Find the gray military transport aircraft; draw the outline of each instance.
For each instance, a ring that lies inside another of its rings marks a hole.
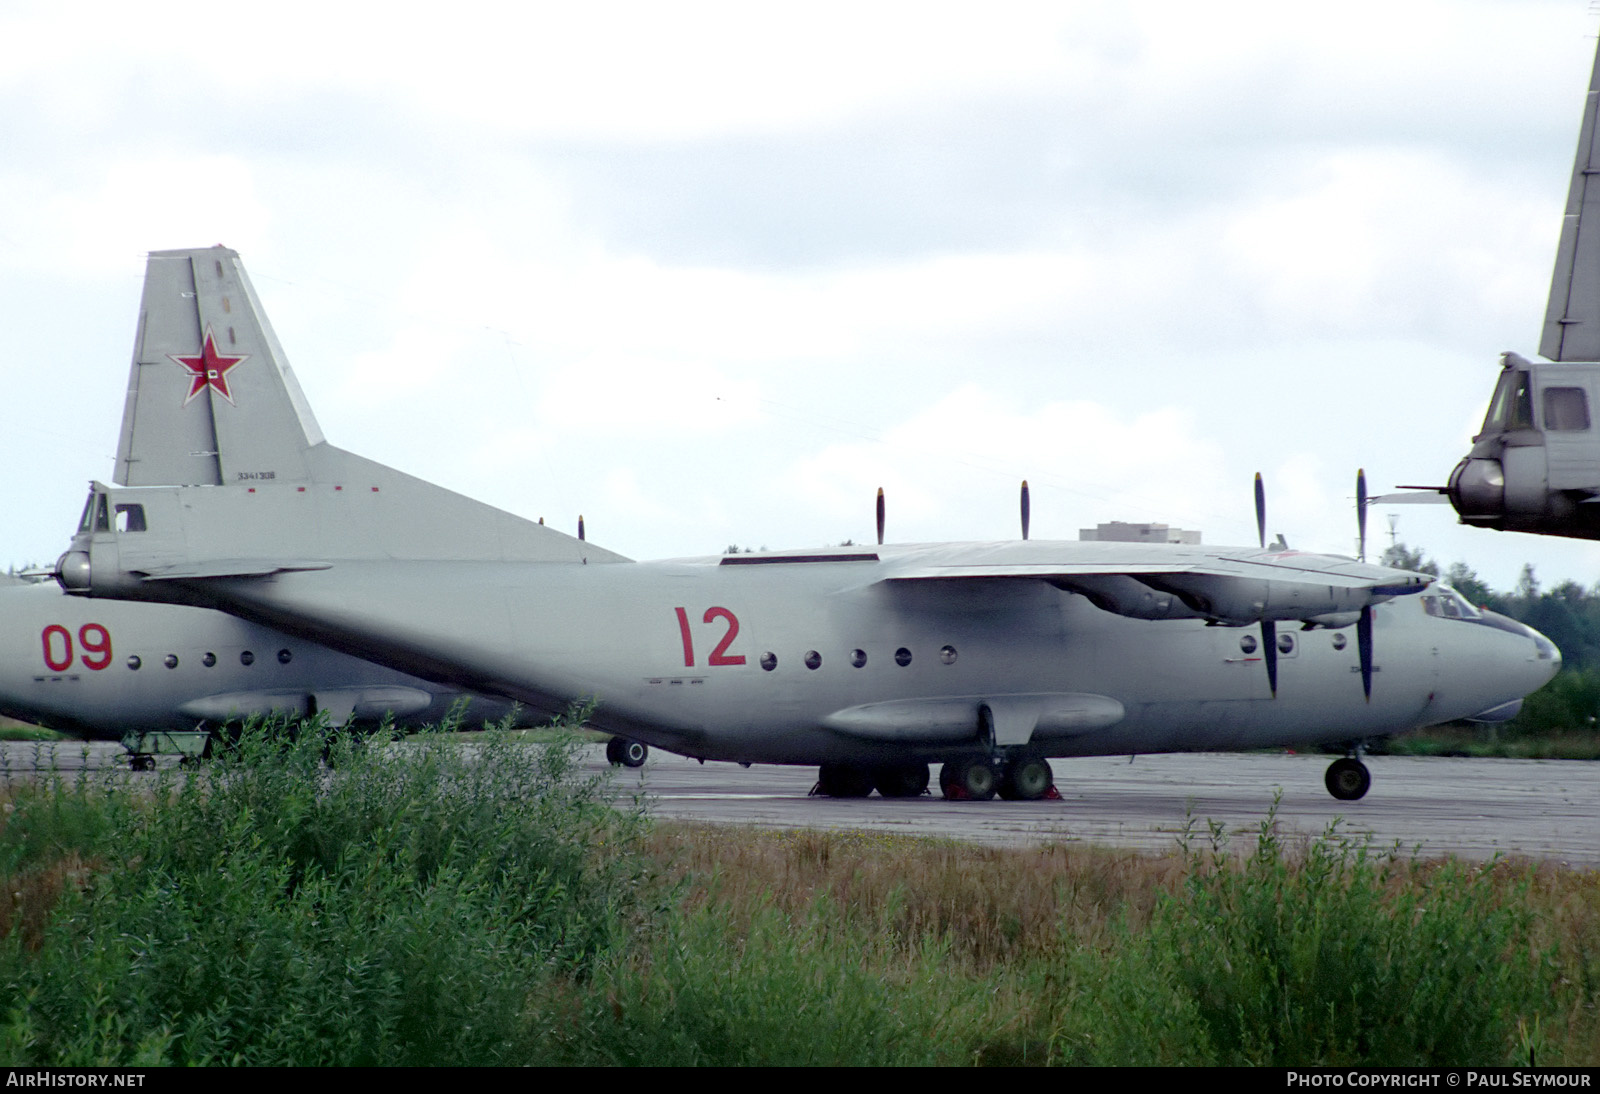
[[[1600,146],[1597,142],[1596,118],[1600,95],[1600,53],[1598,49],[1584,111],[1539,351],[1548,361],[1530,361],[1511,351],[1501,355],[1501,369],[1484,421],[1468,455],[1457,464],[1444,487],[1402,487],[1446,494],[1463,523],[1481,527],[1587,539],[1600,539],[1600,423],[1592,409],[1600,398]],[[1414,500],[1393,496],[1386,500]]]
[[[93,483],[76,536],[57,564],[57,581],[73,595],[208,607],[447,686],[516,700],[544,715],[593,698],[597,729],[699,759],[820,766],[819,791],[837,796],[922,794],[935,761],[947,797],[1037,799],[1053,792],[1052,757],[1343,742],[1349,754],[1330,766],[1326,783],[1336,798],[1360,798],[1371,780],[1358,754],[1361,740],[1460,717],[1501,717],[1556,672],[1561,655],[1526,626],[1479,610],[1429,577],[1298,550],[1036,541],[847,547],[638,562],[343,451],[324,441],[235,251],[217,248],[151,254],[133,363],[141,391],[131,428],[161,437],[164,455],[129,471],[124,488]]]

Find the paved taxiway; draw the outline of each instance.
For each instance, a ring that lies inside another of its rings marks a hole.
[[[619,775],[619,784],[643,787],[656,817],[780,828],[874,829],[1008,845],[1079,842],[1154,851],[1172,850],[1188,816],[1201,836],[1211,819],[1241,839],[1249,838],[1268,813],[1275,791],[1282,790],[1278,813],[1280,831],[1315,835],[1340,817],[1342,831],[1429,855],[1455,854],[1481,860],[1500,852],[1586,868],[1600,867],[1600,764],[1587,762],[1386,757],[1368,758],[1374,785],[1365,800],[1340,803],[1327,794],[1322,779],[1331,756],[1311,754],[1183,754],[1053,760],[1060,802],[949,802],[936,795],[913,799],[838,800],[806,797],[816,775],[813,769],[705,764],[653,752],[642,770]]]
[[[775,828],[871,829],[1004,845],[1080,842],[1153,851],[1172,850],[1188,816],[1202,836],[1210,819],[1221,823],[1241,841],[1248,840],[1281,788],[1280,830],[1314,836],[1339,817],[1344,831],[1428,855],[1455,854],[1480,860],[1501,852],[1585,868],[1600,868],[1600,764],[1587,762],[1376,757],[1367,760],[1373,775],[1372,791],[1360,802],[1337,802],[1324,791],[1323,774],[1331,757],[1313,754],[1189,754],[1052,760],[1062,801],[958,803],[939,798],[842,800],[808,797],[815,769],[699,763],[653,751],[641,770],[616,769],[616,786],[625,793],[643,791],[651,814],[663,818]],[[40,746],[9,742],[0,746],[0,770],[18,778],[53,762],[61,769],[103,768],[120,763],[121,747],[105,744]],[[607,767],[597,746],[588,760],[594,771]]]

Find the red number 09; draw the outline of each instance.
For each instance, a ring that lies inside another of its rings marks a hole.
[[[82,663],[86,668],[97,671],[107,668],[112,660],[112,645],[108,630],[98,623],[90,623],[79,627],[78,643],[82,651]],[[56,623],[45,627],[41,634],[44,662],[51,671],[62,672],[70,668],[74,659],[73,636],[66,628]]]
[[[727,630],[710,655],[707,663],[711,666],[732,666],[746,664],[746,657],[741,654],[728,654],[728,649],[739,633],[739,623],[734,613],[723,607],[710,607],[703,615],[702,622],[709,624],[719,617],[727,622]],[[694,650],[687,610],[680,607],[675,609],[681,636],[685,667],[695,667]]]

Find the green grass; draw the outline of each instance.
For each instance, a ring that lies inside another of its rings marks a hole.
[[[1011,850],[864,832],[779,832],[645,823],[581,768],[570,742],[530,745],[508,734],[430,735],[366,750],[312,728],[291,737],[259,727],[203,772],[60,774],[6,784],[0,821],[0,1059],[16,1064],[1229,1064],[1352,1065],[1597,1063],[1600,1051],[1600,874],[1519,863],[1421,862],[1329,832],[1314,840],[1286,842],[1269,821],[1247,855],[1232,852],[1223,833],[1196,825],[1173,854],[1152,856],[1073,845]]]
[[[0,716],[0,741],[55,741],[71,739],[61,733],[4,716]]]
[[[1304,845],[1287,846],[1268,824],[1253,855],[1237,858],[1210,832],[1176,855],[1153,858],[1081,847],[1012,851],[850,833],[758,833],[672,828],[651,838],[652,854],[675,868],[685,889],[670,923],[611,963],[559,1023],[565,1063],[780,1064],[1175,1064],[1418,1065],[1595,1061],[1598,879],[1511,864],[1420,863],[1329,833]]]
[[[1555,730],[1517,734],[1497,732],[1495,727],[1455,725],[1451,724],[1414,731],[1376,743],[1370,750],[1374,754],[1490,758],[1582,760],[1600,760],[1600,735],[1591,730]]]
[[[576,773],[572,747],[527,748],[493,736],[469,750],[426,736],[392,748],[364,751],[342,736],[326,746],[314,726],[288,745],[269,727],[256,727],[202,776],[169,771],[147,780],[84,776],[11,784],[3,842],[4,872],[13,883],[13,928],[0,951],[0,1057],[14,1064],[465,1064],[521,1061],[537,1049],[537,1034],[526,1022],[527,994],[545,979],[578,982],[621,937],[637,892],[638,860],[626,852],[638,822],[606,806],[601,785]],[[30,904],[54,900],[53,915],[39,917]]]

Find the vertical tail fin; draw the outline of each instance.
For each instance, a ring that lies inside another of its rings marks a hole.
[[[261,479],[295,482],[309,481],[306,451],[324,439],[235,251],[219,248],[151,252],[149,256],[114,478],[120,485],[218,485]]]
[[[1551,290],[1539,352],[1553,361],[1600,361],[1600,207],[1600,146],[1596,140],[1597,107],[1600,103],[1600,48],[1597,53],[1581,124],[1573,172],[1554,269]]]
[[[121,551],[118,563],[146,571],[204,562],[210,573],[267,573],[252,560],[270,559],[272,569],[311,560],[374,558],[392,559],[561,561],[583,564],[624,561],[624,557],[327,444],[235,252],[220,248],[150,253],[114,481],[130,489],[113,511],[129,514],[126,527],[112,529],[109,517],[79,529],[86,543],[100,533]],[[98,487],[100,513],[109,514],[104,487]],[[181,488],[203,485],[234,488],[186,492]]]

